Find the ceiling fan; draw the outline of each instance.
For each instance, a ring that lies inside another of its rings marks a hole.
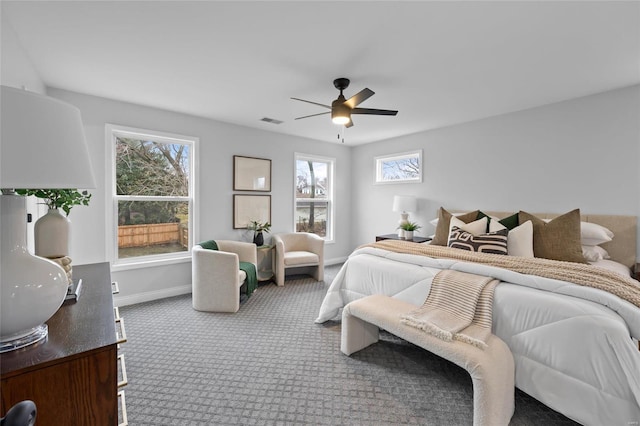
[[[345,99],[343,92],[350,84],[350,80],[346,78],[336,78],[333,83],[336,88],[341,92],[338,98],[332,102],[331,106],[302,99],[292,97],[291,99],[313,104],[330,109],[330,111],[294,118],[297,120],[331,113],[332,122],[339,125],[343,125],[348,128],[354,125],[351,119],[351,114],[385,115],[394,116],[399,112],[396,110],[391,110],[364,108],[356,107],[361,103],[371,97],[375,92],[367,88],[364,89],[348,99]]]

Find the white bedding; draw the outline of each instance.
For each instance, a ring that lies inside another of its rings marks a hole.
[[[583,424],[590,425],[618,425],[640,424],[640,352],[630,336],[640,338],[640,308],[603,291],[566,282],[517,273],[498,268],[459,261],[396,253],[376,248],[367,247],[356,250],[341,269],[329,288],[315,322],[323,322],[337,317],[342,307],[351,301],[372,294],[384,294],[420,306],[427,297],[433,276],[442,269],[453,269],[497,278],[501,280],[495,292],[493,315],[493,332],[507,343],[514,356],[516,367],[516,386],[550,407]]]

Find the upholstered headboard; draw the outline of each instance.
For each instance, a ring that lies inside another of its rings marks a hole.
[[[606,227],[614,233],[614,237],[612,241],[601,245],[609,254],[613,260],[625,265],[630,268],[634,267],[636,263],[637,239],[637,216],[613,215],[592,215],[588,214],[580,216],[582,221],[594,223]],[[497,217],[501,219],[508,216],[513,215],[513,212],[489,212],[482,210],[488,215]],[[552,219],[560,215],[559,214],[541,213],[534,213],[534,215],[542,219]]]

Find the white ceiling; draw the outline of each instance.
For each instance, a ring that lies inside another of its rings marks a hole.
[[[332,124],[328,115],[299,120],[293,118],[325,111],[320,107],[291,100],[291,96],[328,104],[339,95],[332,82],[337,77],[351,78],[351,86],[344,92],[347,98],[366,87],[376,92],[362,107],[400,110],[396,117],[354,116],[354,127],[344,130],[345,144],[355,145],[492,116],[640,83],[640,2],[570,2],[440,2],[352,1],[348,2],[194,1],[57,1],[31,2],[2,0],[3,20],[9,23],[47,86],[165,109],[261,129],[336,143],[339,127]],[[280,126],[260,121],[264,116],[284,121]]]

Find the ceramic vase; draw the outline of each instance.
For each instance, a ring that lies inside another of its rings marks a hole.
[[[410,231],[404,230],[404,239],[407,240],[413,240],[413,237],[414,231]]]
[[[34,230],[35,242],[35,255],[48,258],[57,258],[69,255],[69,245],[71,225],[70,220],[57,209],[49,209],[47,213],[36,221]]]
[[[255,246],[260,246],[264,245],[264,239],[263,232],[259,231],[260,232],[255,232],[254,237],[254,243],[257,245]]]

